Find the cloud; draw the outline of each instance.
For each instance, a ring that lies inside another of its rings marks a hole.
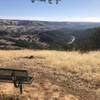
[[[67,18],[63,17],[41,17],[33,16],[35,17],[29,16],[1,16],[0,19],[10,19],[23,20],[34,20],[47,21],[60,21],[73,22],[100,22],[100,18],[93,17],[83,18],[85,17],[81,18],[83,17],[79,18],[74,18],[70,17],[70,18],[65,17]]]

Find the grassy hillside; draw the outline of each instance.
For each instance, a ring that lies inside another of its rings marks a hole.
[[[100,52],[98,51],[90,52],[82,54],[78,52],[68,52],[60,51],[38,50],[34,51],[30,50],[18,50],[10,51],[12,50],[7,51],[5,50],[1,50],[0,53],[0,67],[16,68],[27,69],[34,79],[32,84],[31,86],[25,85],[24,89],[24,93],[21,97],[18,93],[20,92],[18,90],[14,89],[14,87],[10,84],[4,84],[0,83],[0,99],[5,100],[100,100],[100,60],[99,62],[100,56]]]

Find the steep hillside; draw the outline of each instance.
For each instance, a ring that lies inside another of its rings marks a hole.
[[[95,28],[100,26],[100,23],[82,23],[76,22],[78,23],[70,22],[54,22],[38,21],[34,21],[16,20],[8,20],[0,19],[0,49],[21,49],[25,48],[38,49],[54,49],[61,50],[72,49],[76,49],[81,48],[83,49],[87,47],[91,44],[89,40],[90,37],[93,32],[98,29]],[[71,37],[72,36],[76,37],[75,38],[74,44],[70,45],[67,44]],[[82,46],[83,42],[85,44]]]

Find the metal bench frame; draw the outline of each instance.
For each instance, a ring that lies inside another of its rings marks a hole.
[[[31,84],[33,80],[33,78],[32,77],[28,75],[28,71],[26,70],[13,69],[7,68],[0,68],[0,82],[8,82],[13,83],[15,88],[19,88],[20,90],[20,94],[24,93],[23,92],[23,84]]]

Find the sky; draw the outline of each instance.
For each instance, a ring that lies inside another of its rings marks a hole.
[[[31,0],[0,0],[0,18],[15,19],[33,20],[37,20],[50,21],[83,21],[96,22],[100,22],[100,0],[62,0],[58,5],[54,4],[51,5],[51,4],[39,2],[38,1],[34,3],[31,2]]]

